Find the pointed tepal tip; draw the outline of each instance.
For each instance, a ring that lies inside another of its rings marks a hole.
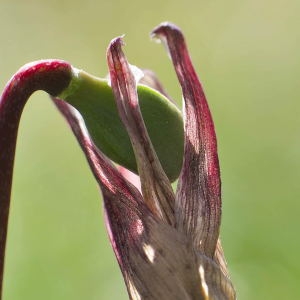
[[[125,45],[124,39],[125,35],[124,33],[123,35],[121,35],[111,40],[110,45],[109,43],[108,49],[112,47],[120,47]]]
[[[174,49],[175,46],[181,45],[185,45],[185,40],[182,32],[180,28],[176,25],[172,23],[168,22],[164,22],[162,23],[156,27],[154,29],[151,33],[151,37],[154,41],[158,42],[162,42],[163,46],[165,47],[168,54],[171,59],[170,51],[171,53],[171,45]]]
[[[113,60],[114,57],[117,57],[121,50],[121,49],[125,44],[124,39],[123,39],[125,35],[121,35],[111,40],[107,49],[107,57],[108,61]]]
[[[121,48],[125,45],[124,39],[124,35],[122,35],[117,37],[113,39],[112,39],[108,46],[106,53],[107,58],[109,59],[111,55],[112,56],[116,55],[120,52]]]
[[[182,36],[182,32],[180,28],[176,25],[170,22],[163,22],[153,29],[150,35],[152,39],[158,40],[162,40],[162,38],[166,38],[169,34],[178,35]]]

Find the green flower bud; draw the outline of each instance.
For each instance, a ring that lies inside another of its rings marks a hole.
[[[129,137],[126,130],[119,117],[112,90],[107,80],[95,77],[81,70],[73,69],[74,75],[69,87],[61,94],[57,97],[67,102],[77,109],[83,117],[90,135],[97,147],[111,159],[117,163],[137,173],[137,167],[134,154]],[[138,85],[139,104],[141,109],[142,115],[152,142],[161,164],[169,179],[173,181],[177,179],[181,170],[183,155],[183,122],[181,112],[172,102],[159,92],[145,85]]]

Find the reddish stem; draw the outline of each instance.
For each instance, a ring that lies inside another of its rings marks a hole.
[[[8,220],[10,201],[14,160],[17,135],[20,118],[24,107],[28,99],[32,93],[38,90],[43,90],[51,95],[55,96],[62,92],[69,84],[71,79],[71,65],[65,62],[58,60],[42,60],[26,65],[19,70],[11,79],[6,86],[0,99],[0,300],[2,296],[3,271]]]

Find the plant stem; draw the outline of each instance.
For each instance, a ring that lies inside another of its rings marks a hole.
[[[62,92],[69,84],[71,79],[71,65],[65,62],[58,60],[42,60],[24,66],[13,76],[6,86],[0,100],[0,300],[2,299],[3,274],[8,221],[12,181],[15,150],[19,123],[23,109],[27,101],[31,94],[38,90],[43,90],[51,95],[55,96]]]

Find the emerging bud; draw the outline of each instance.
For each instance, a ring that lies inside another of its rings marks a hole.
[[[96,146],[111,159],[117,163],[124,166],[132,171],[137,172],[137,166],[132,146],[127,132],[119,117],[112,90],[109,84],[108,80],[95,77],[83,71],[73,68],[73,75],[72,80],[68,88],[63,91],[58,98],[66,101],[78,110],[83,117],[89,132]],[[182,115],[178,108],[161,93],[157,90],[143,84],[138,84],[138,92],[142,114],[151,139],[159,159],[168,177],[172,182],[178,178],[182,166],[183,150],[183,126]]]

